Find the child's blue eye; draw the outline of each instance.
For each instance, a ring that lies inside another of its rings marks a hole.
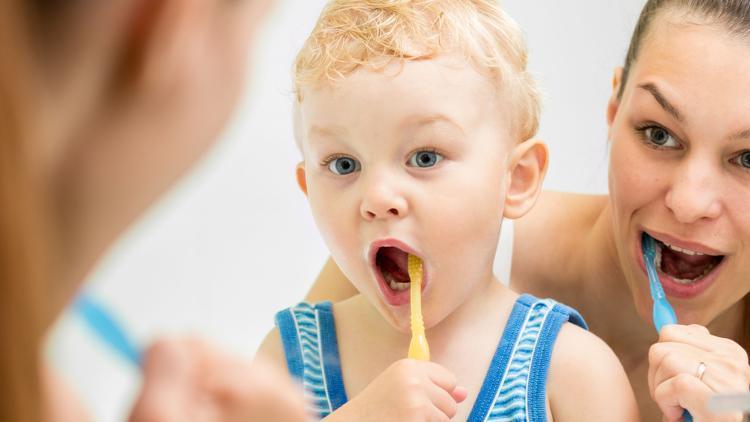
[[[445,157],[434,151],[424,150],[422,151],[418,151],[411,155],[409,159],[408,164],[415,167],[426,168],[434,166]]]
[[[748,170],[750,170],[750,150],[747,150],[742,152],[733,159],[732,161]]]
[[[350,157],[339,157],[331,160],[328,165],[329,170],[334,173],[338,175],[347,175],[356,171],[360,170],[360,165],[358,161]]]

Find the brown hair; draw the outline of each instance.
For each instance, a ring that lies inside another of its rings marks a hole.
[[[750,39],[750,0],[648,0],[643,9],[634,30],[623,68],[622,77],[618,93],[619,99],[622,95],[630,69],[637,59],[641,47],[653,22],[659,14],[669,11],[683,13],[686,18],[694,18],[700,23],[719,26],[725,29],[729,35],[743,39]],[[746,351],[750,351],[750,297],[744,296],[744,325],[742,329],[742,336],[739,340],[741,345]],[[695,21],[688,20],[686,23]]]
[[[43,250],[48,243],[43,241],[45,222],[40,213],[45,212],[41,202],[43,190],[36,181],[35,168],[31,159],[34,155],[33,149],[39,146],[30,119],[34,98],[30,56],[24,2],[18,1],[0,1],[0,107],[0,421],[40,421],[43,415],[43,395],[40,383],[40,361],[43,333],[50,320],[50,306],[45,300],[45,291],[49,291],[52,285],[44,286],[48,280],[44,275],[46,256]]]

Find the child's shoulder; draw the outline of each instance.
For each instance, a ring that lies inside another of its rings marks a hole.
[[[624,421],[639,420],[637,407],[631,385],[619,359],[608,345],[598,337],[583,328],[567,322],[561,328],[551,357],[547,383],[548,397],[551,406],[555,411],[555,420],[620,420]]]

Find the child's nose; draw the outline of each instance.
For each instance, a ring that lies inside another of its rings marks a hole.
[[[384,180],[375,180],[370,185],[365,193],[360,209],[362,217],[368,221],[393,218],[403,218],[408,212],[408,204],[406,198],[391,184]]]

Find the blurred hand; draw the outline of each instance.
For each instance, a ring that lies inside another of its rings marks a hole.
[[[658,342],[651,347],[649,354],[649,369],[648,378],[651,397],[655,400],[667,421],[682,421],[683,409],[688,409],[695,421],[742,421],[741,414],[715,414],[708,411],[706,405],[710,396],[719,393],[737,393],[748,392],[750,384],[750,368],[746,351],[738,344],[731,340],[711,335],[705,327],[698,325],[669,325],[662,329]]]
[[[456,377],[445,368],[437,364],[409,359],[404,359],[394,363],[375,379],[359,394],[325,420],[330,421],[407,421],[449,421],[456,413],[458,404],[466,398],[466,390],[462,387],[456,387]]]
[[[249,363],[227,355],[204,342],[194,339],[180,340],[161,340],[152,345],[145,354],[142,389],[130,416],[130,422],[164,422],[191,421],[202,422],[303,421],[307,420],[301,388],[295,386],[287,375],[262,362]]]

